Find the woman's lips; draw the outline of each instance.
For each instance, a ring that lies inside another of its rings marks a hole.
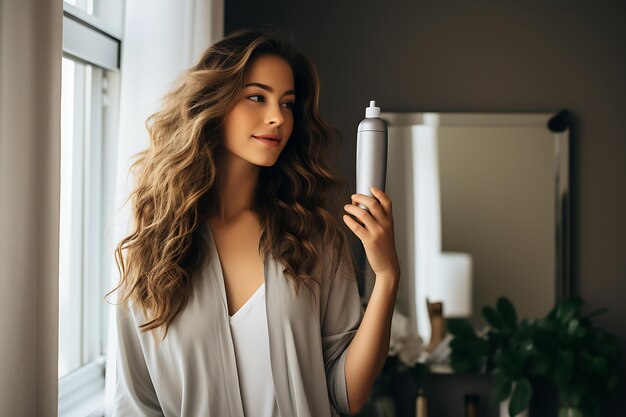
[[[266,138],[253,136],[255,139],[269,146],[275,147],[279,146],[280,142],[279,140],[268,139]]]

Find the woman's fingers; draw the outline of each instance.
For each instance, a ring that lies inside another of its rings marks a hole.
[[[343,219],[346,224],[355,234],[360,240],[364,241],[366,238],[367,230],[360,224],[350,216],[346,214],[347,215],[343,215]]]
[[[374,195],[374,197],[367,196],[362,194],[353,194],[351,198],[353,202],[359,203],[366,207],[373,218],[379,223],[384,225],[391,220],[391,201],[383,191],[377,188],[373,187],[371,189]]]
[[[372,187],[371,190],[374,196],[380,202],[380,206],[382,207],[384,211],[387,216],[392,217],[392,201],[381,189],[376,187]]]
[[[356,217],[365,228],[367,230],[373,230],[377,223],[371,214],[371,213],[355,205],[348,204],[343,207],[346,211]]]

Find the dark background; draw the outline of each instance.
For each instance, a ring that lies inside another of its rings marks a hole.
[[[567,108],[573,116],[571,142],[572,240],[572,273],[575,292],[586,301],[583,313],[606,307],[609,311],[593,322],[626,340],[626,242],[626,134],[622,123],[626,108],[626,2],[565,1],[561,0],[524,2],[479,0],[469,1],[291,1],[226,0],[225,5],[225,33],[260,24],[274,24],[292,37],[297,47],[314,61],[321,77],[321,110],[323,115],[342,132],[343,141],[335,163],[339,173],[355,188],[356,128],[370,99],[375,99],[383,111],[484,112],[554,112]],[[475,391],[486,404],[492,386],[488,377],[442,375],[433,379],[427,389],[430,416],[463,416],[463,394]],[[622,382],[620,390],[605,412],[608,417],[626,415],[626,371],[622,360]],[[533,406],[532,415],[556,416],[547,387]],[[498,415],[496,410],[484,406],[481,415]],[[402,385],[410,397],[413,388],[410,381]],[[410,415],[411,409],[402,409],[399,415]]]

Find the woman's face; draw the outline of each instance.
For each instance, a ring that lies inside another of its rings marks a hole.
[[[293,106],[295,98],[293,74],[289,64],[282,58],[272,55],[260,55],[253,60],[248,69],[241,97],[233,109],[226,115],[224,123],[224,146],[228,154],[258,166],[273,166],[289,139],[293,128]],[[264,140],[260,136],[272,136]]]

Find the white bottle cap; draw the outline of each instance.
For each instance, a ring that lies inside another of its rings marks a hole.
[[[370,103],[369,107],[366,108],[365,118],[379,118],[380,116],[380,107],[376,107],[376,105],[375,100],[371,100]]]

